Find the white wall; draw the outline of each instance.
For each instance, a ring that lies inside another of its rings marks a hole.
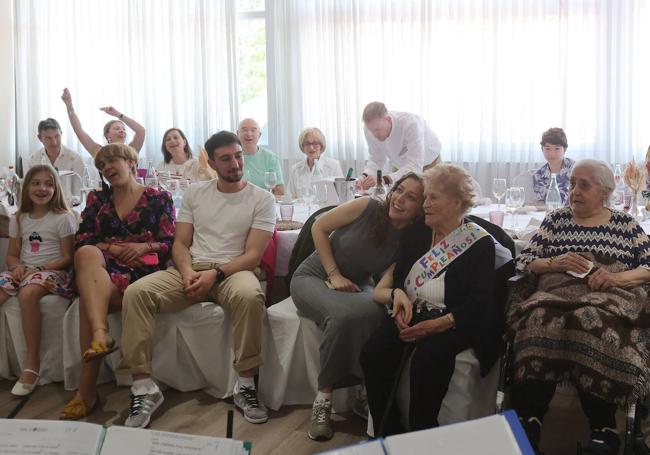
[[[14,22],[12,6],[12,0],[0,0],[0,166],[6,166],[14,163],[16,145],[15,136],[15,100],[14,96],[15,92],[14,75],[14,56],[13,52],[14,44]]]

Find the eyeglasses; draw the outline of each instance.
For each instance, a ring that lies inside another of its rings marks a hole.
[[[321,143],[319,142],[303,142],[303,148],[314,147],[318,147],[318,148],[322,147]]]

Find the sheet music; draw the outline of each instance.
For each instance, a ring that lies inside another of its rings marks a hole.
[[[152,455],[241,455],[245,453],[242,442],[229,439],[156,431],[129,428],[118,426],[112,426],[107,430],[101,455],[123,455],[127,454]]]
[[[104,428],[98,425],[81,422],[75,422],[40,420],[0,419],[0,455],[24,455],[28,454],[59,455],[97,455]]]
[[[382,443],[383,440],[375,440],[366,442],[351,446],[349,446],[325,452],[322,452],[322,455],[385,455]]]
[[[521,455],[521,451],[506,419],[500,415],[495,415],[489,417],[447,426],[389,437],[384,441],[384,445],[389,455],[413,455],[427,453],[433,453],[443,455],[470,454],[493,455]]]

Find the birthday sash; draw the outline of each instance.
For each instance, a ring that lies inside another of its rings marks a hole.
[[[490,235],[488,232],[473,222],[468,222],[458,227],[434,246],[417,261],[412,267],[405,281],[405,289],[408,295],[411,299],[415,298],[416,291],[424,285],[428,281],[438,276],[452,263],[459,257],[473,246],[476,242],[482,238]]]

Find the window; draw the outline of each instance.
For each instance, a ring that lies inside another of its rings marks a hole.
[[[259,123],[262,133],[261,143],[268,144],[268,118],[267,85],[266,34],[266,16],[264,0],[237,0],[237,22],[236,27],[237,51],[237,78],[239,115],[240,119],[245,118],[253,118]]]

